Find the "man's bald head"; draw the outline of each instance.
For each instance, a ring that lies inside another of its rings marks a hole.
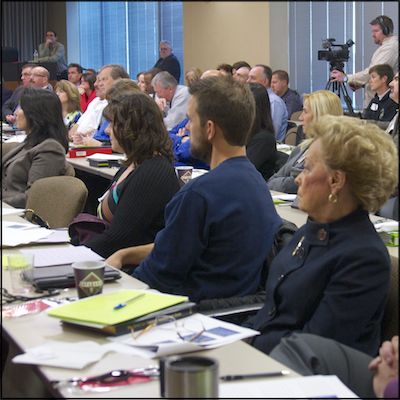
[[[202,79],[213,76],[220,76],[222,75],[220,71],[215,69],[212,69],[204,71],[200,78],[201,79]]]
[[[34,67],[31,71],[31,82],[33,87],[39,88],[43,88],[48,85],[50,76],[49,71],[45,68],[41,66],[36,66],[38,67]]]

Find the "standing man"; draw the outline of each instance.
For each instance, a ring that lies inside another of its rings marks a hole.
[[[130,264],[141,264],[133,271],[133,276],[162,292],[186,295],[193,301],[256,294],[261,278],[262,266],[271,248],[274,236],[282,222],[274,207],[266,182],[246,156],[246,144],[255,114],[254,98],[248,86],[237,82],[228,77],[210,77],[194,82],[189,90],[191,95],[188,108],[191,136],[191,149],[193,156],[211,164],[210,172],[190,181],[174,196],[165,208],[165,226],[157,235],[154,243],[119,250],[107,259],[107,264],[117,267]]]
[[[188,88],[183,85],[179,85],[174,77],[168,71],[161,71],[155,75],[151,82],[157,97],[156,102],[163,113],[165,125],[168,131],[171,129],[186,117],[187,108],[189,96]]]
[[[250,70],[247,82],[259,83],[265,87],[268,93],[270,101],[271,109],[271,115],[272,117],[276,140],[280,142],[283,142],[286,133],[288,121],[288,112],[285,104],[283,100],[277,95],[273,92],[270,86],[271,81],[272,77],[272,71],[270,67],[262,64],[257,64]]]
[[[14,112],[18,104],[24,88],[29,87],[31,83],[31,72],[32,68],[36,67],[36,64],[26,64],[22,66],[21,77],[22,85],[15,89],[15,90],[11,96],[4,104],[2,107],[2,118],[8,122],[8,123],[13,124],[15,120]]]
[[[271,87],[275,94],[281,97],[285,104],[288,112],[288,117],[289,119],[294,112],[301,111],[303,107],[301,98],[297,91],[293,90],[289,88],[289,76],[287,72],[283,70],[277,70],[273,72],[271,82]]]
[[[57,36],[56,32],[52,30],[48,30],[46,33],[46,38],[45,42],[40,44],[38,51],[39,55],[38,62],[55,62],[57,65],[57,79],[67,79],[67,65],[65,59],[65,50],[64,45],[57,41]]]
[[[68,81],[69,81],[78,87],[80,86],[83,71],[82,67],[79,64],[75,63],[70,63],[68,66]]]
[[[178,59],[173,53],[171,43],[163,39],[160,43],[159,51],[160,57],[153,67],[154,68],[159,68],[160,70],[169,72],[176,80],[179,83],[181,72],[180,64]]]
[[[375,93],[371,90],[369,83],[369,71],[371,67],[380,64],[387,64],[391,66],[394,71],[398,71],[398,37],[393,35],[393,21],[389,17],[382,15],[377,17],[370,22],[372,35],[375,44],[380,45],[373,54],[369,66],[363,70],[347,76],[342,72],[334,69],[331,73],[331,81],[348,81],[349,86],[354,90],[360,89],[361,87],[365,87],[364,98],[364,108],[366,108],[374,96]]]

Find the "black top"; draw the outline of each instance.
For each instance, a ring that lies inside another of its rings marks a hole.
[[[177,58],[174,54],[172,54],[167,57],[163,59],[164,58],[159,58],[159,59],[156,63],[153,68],[158,68],[162,70],[162,71],[166,71],[170,73],[173,77],[174,76],[178,83],[179,83],[181,73],[180,68],[179,60]]]
[[[381,121],[391,121],[396,114],[398,106],[398,104],[393,101],[390,97],[390,90],[380,100],[376,93],[373,99],[372,99],[367,107],[363,112],[363,118],[366,119]]]
[[[276,142],[274,133],[269,132],[262,130],[253,136],[250,140],[246,147],[246,152],[249,159],[255,166],[258,171],[262,174],[265,180],[267,180],[273,175],[277,158]]]
[[[154,242],[154,238],[158,231],[164,227],[164,210],[166,205],[179,189],[179,185],[174,168],[168,160],[160,155],[151,159],[146,160],[141,164],[125,179],[126,183],[123,185],[110,227],[87,243],[86,245],[105,258],[122,248],[150,243]],[[125,168],[121,168],[115,176],[113,182],[117,180]]]

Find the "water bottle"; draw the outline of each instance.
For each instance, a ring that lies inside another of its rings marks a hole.
[[[33,60],[34,62],[38,62],[39,55],[37,50],[35,48],[33,55]]]

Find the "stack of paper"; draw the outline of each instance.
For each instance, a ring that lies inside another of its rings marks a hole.
[[[197,313],[177,321],[167,323],[157,326],[142,334],[139,332],[135,339],[129,334],[109,339],[122,344],[133,346],[138,355],[147,358],[151,358],[215,348],[249,337],[254,336],[259,334],[259,332]]]

